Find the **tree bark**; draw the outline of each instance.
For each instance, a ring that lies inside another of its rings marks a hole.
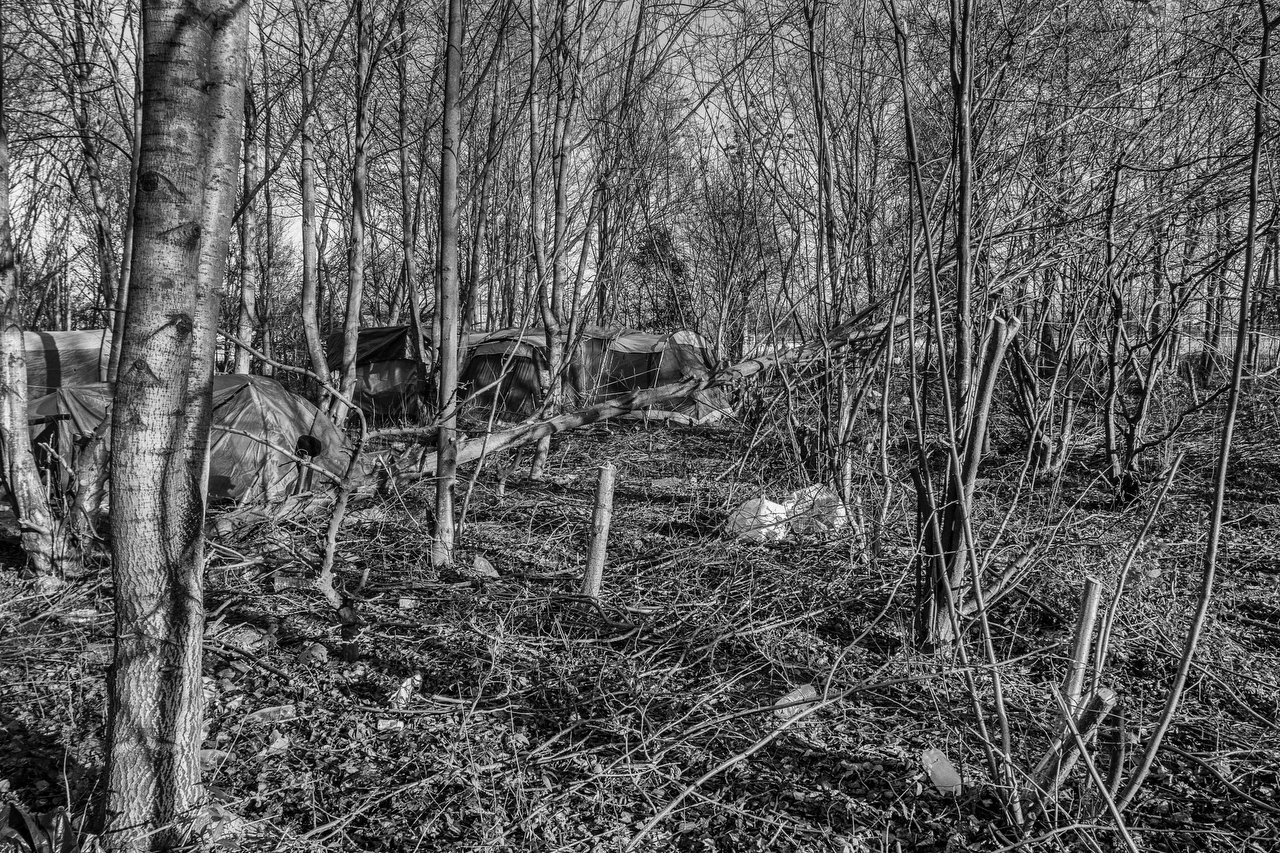
[[[422,319],[423,311],[416,251],[419,219],[416,214],[421,194],[420,188],[411,178],[411,169],[408,126],[408,72],[409,32],[403,7],[398,15],[401,43],[396,67],[399,89],[397,133],[400,147],[401,235],[403,283],[410,309],[411,353],[417,363],[418,379],[425,383],[430,353],[423,351],[424,332]]]
[[[314,107],[314,77],[310,49],[310,12],[305,0],[294,0],[294,11],[297,22],[298,40],[298,64],[301,96],[300,171],[302,267],[301,309],[303,330],[312,370],[318,376],[327,377],[329,373],[319,330],[319,300],[318,296],[319,260],[316,227],[314,142],[311,132],[311,120]]]
[[[551,309],[551,298],[546,277],[548,273],[545,246],[545,228],[542,220],[541,187],[542,136],[539,85],[538,78],[542,62],[541,49],[542,28],[539,16],[539,0],[529,0],[529,27],[530,41],[529,64],[529,166],[530,172],[529,195],[529,237],[536,290],[547,344],[547,357],[545,362],[539,365],[539,385],[543,395],[553,395],[552,385],[557,367],[554,360],[559,331],[555,314]],[[549,433],[539,440],[532,463],[532,473],[536,476],[541,474],[550,450],[551,437]]]
[[[957,171],[955,219],[956,286],[954,362],[957,413],[968,411],[973,370],[973,321],[971,311],[971,295],[973,271],[972,250],[972,57],[971,38],[974,9],[973,0],[951,0],[950,9],[951,42],[950,46],[955,138],[954,149]]]
[[[256,199],[252,198],[260,179],[257,163],[257,142],[255,137],[256,109],[251,88],[251,81],[247,80],[244,107],[244,143],[243,196],[245,202],[239,223],[240,256],[239,307],[236,326],[236,336],[241,341],[253,345],[259,322],[257,312],[259,293],[258,269],[255,256],[257,240]],[[249,351],[243,347],[236,346],[234,373],[250,374],[252,361]]]
[[[461,54],[461,0],[447,0],[447,37],[441,147],[440,243],[437,311],[439,318],[437,401],[438,419],[436,466],[435,534],[432,549],[432,566],[441,567],[452,563],[455,537],[453,501],[457,462],[457,404],[459,313],[459,263],[458,154],[461,127],[460,98],[462,65]]]
[[[356,33],[357,45],[355,99],[355,129],[351,191],[351,208],[348,253],[348,289],[343,330],[343,352],[339,392],[349,399],[356,385],[356,355],[364,288],[366,199],[368,178],[368,145],[371,134],[372,124],[368,100],[371,88],[373,43],[371,18],[364,0],[356,0]],[[335,400],[334,413],[339,424],[345,420],[347,405]]]
[[[270,84],[269,76],[264,71],[261,82],[261,130],[258,135],[261,163],[268,169],[262,182],[262,218],[258,228],[259,236],[254,254],[258,269],[257,276],[258,285],[255,318],[260,337],[260,351],[264,357],[260,366],[261,374],[273,377],[276,345],[273,302],[274,284],[273,272],[276,253],[276,235],[274,202],[272,184],[272,143],[273,95],[269,88]],[[262,68],[268,68],[270,59],[266,39],[260,39]]]
[[[112,420],[111,498],[113,574],[116,592],[116,649],[110,679],[105,837],[112,851],[168,851],[182,844],[194,812],[203,802],[198,759],[202,715],[201,650],[203,635],[203,526],[215,335],[238,167],[247,29],[246,7],[235,0],[197,4],[186,0],[154,0],[144,6],[144,104],[135,217],[135,256]]]

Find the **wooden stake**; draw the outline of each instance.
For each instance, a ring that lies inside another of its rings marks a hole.
[[[593,517],[592,538],[581,589],[582,595],[598,600],[606,558],[612,511],[613,495],[616,476],[616,466],[611,461],[601,465],[596,493]]]
[[[1100,584],[1096,578],[1086,577],[1084,584],[1073,646],[1072,657],[1062,691],[1064,698],[1073,714],[1080,709],[1085,674],[1091,650],[1093,630],[1097,615],[1100,596]]]

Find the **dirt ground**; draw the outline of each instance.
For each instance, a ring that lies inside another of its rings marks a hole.
[[[1126,849],[1082,768],[1043,809],[1028,801],[1026,831],[1013,829],[990,778],[971,691],[956,659],[915,651],[909,642],[915,502],[906,475],[894,484],[878,556],[856,535],[762,546],[729,541],[718,528],[739,501],[804,485],[768,441],[752,449],[734,429],[623,426],[557,439],[549,480],[484,468],[466,493],[458,573],[439,577],[429,570],[430,491],[427,483],[356,507],[343,530],[339,579],[359,597],[360,627],[344,633],[307,581],[318,565],[320,523],[302,514],[254,524],[242,516],[216,526],[208,574],[206,781],[228,813],[226,844],[252,850],[487,851],[1008,851]],[[1280,460],[1271,413],[1246,423],[1235,452],[1218,589],[1182,705],[1150,778],[1124,819],[1142,851],[1280,851],[1280,582]],[[1061,683],[1082,580],[1092,574],[1109,590],[1157,490],[1123,509],[1110,506],[1085,449],[1058,486],[1017,487],[1022,459],[997,445],[979,490],[978,537],[985,543],[1004,528],[990,568],[997,573],[1033,545],[1041,546],[1021,588],[992,607],[992,627],[1017,767],[1030,771],[1061,730],[1050,686]],[[100,792],[106,667],[111,656],[110,576],[88,577],[45,599],[11,567],[0,571],[0,799],[42,812],[62,805],[83,820]],[[1139,554],[1118,614],[1111,662],[1099,681],[1120,693],[1122,713],[1102,737],[1124,744],[1130,766],[1160,713],[1199,587],[1215,435],[1210,428],[1187,437],[1184,467]],[[595,471],[606,458],[619,466],[614,524],[601,602],[594,606],[576,595],[590,531]],[[968,646],[981,720],[994,733],[992,681],[975,631]],[[921,768],[921,752],[944,751],[965,782],[958,797],[938,791]],[[827,698],[789,718],[771,706],[803,684]],[[863,513],[874,519],[883,493],[868,458]],[[473,577],[477,555],[496,569],[497,578]]]

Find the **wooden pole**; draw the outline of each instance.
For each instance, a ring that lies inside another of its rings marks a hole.
[[[614,490],[616,475],[616,466],[611,462],[605,462],[600,469],[593,515],[592,538],[581,589],[581,594],[595,600],[599,598],[603,572],[606,560]]]
[[[1096,578],[1086,577],[1084,584],[1074,640],[1072,657],[1062,693],[1073,714],[1080,708],[1085,673],[1091,650],[1093,630],[1097,615],[1100,597],[1100,584]]]

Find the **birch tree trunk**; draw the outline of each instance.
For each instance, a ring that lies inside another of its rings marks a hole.
[[[546,363],[538,365],[538,381],[542,393],[552,395],[556,368],[554,350],[558,336],[557,319],[552,311],[547,281],[547,262],[545,248],[545,230],[542,218],[540,173],[542,156],[541,108],[538,78],[542,61],[541,54],[541,26],[539,15],[538,0],[529,0],[529,26],[530,40],[529,63],[529,164],[530,172],[529,195],[530,242],[532,251],[533,272],[547,345]],[[540,476],[550,452],[551,435],[539,439],[531,466],[533,476]]]
[[[26,358],[19,300],[17,261],[13,245],[10,215],[10,191],[5,76],[0,61],[0,446],[3,456],[3,472],[21,530],[22,546],[37,573],[47,577],[56,566],[53,523],[45,491],[37,471],[31,445],[27,412]],[[3,36],[4,22],[0,19],[0,41]]]
[[[256,110],[250,81],[247,81],[244,106],[244,139],[243,197],[246,201],[239,221],[240,263],[240,287],[236,334],[238,339],[252,346],[259,324],[257,311],[259,296],[258,269],[256,259],[257,229],[255,192],[260,181],[257,160],[257,142],[255,134]],[[252,359],[249,350],[240,346],[236,346],[234,373],[250,374]]]
[[[453,499],[457,461],[457,404],[459,313],[459,279],[458,149],[460,144],[461,39],[461,0],[447,0],[447,36],[441,144],[440,238],[437,312],[439,317],[437,401],[438,417],[436,468],[435,534],[432,549],[433,567],[452,564],[455,534]]]
[[[246,39],[246,7],[237,1],[193,3],[188,0],[152,0],[144,6],[144,106],[135,215],[135,245],[129,302],[112,418],[113,442],[111,489],[113,574],[116,592],[116,647],[109,690],[106,819],[106,840],[112,851],[160,851],[182,846],[191,817],[203,801],[198,760],[202,714],[201,647],[203,636],[203,527],[215,335],[238,167]]]
[[[368,177],[368,147],[372,126],[368,101],[372,74],[372,22],[364,0],[356,0],[357,45],[355,99],[355,129],[351,191],[351,211],[348,256],[348,290],[343,331],[343,353],[339,391],[349,399],[356,385],[356,355],[364,288],[365,244],[365,208]],[[333,411],[339,424],[345,420],[347,405],[335,400]]]
[[[578,346],[575,319],[577,315],[577,289],[572,293],[567,313],[565,295],[568,278],[568,228],[569,134],[576,102],[580,59],[576,37],[571,41],[568,19],[570,13],[568,3],[558,9],[557,18],[558,25],[557,44],[564,46],[555,52],[552,68],[556,82],[556,99],[551,141],[552,191],[553,196],[552,229],[551,286],[543,311],[547,328],[548,360],[552,382],[550,396],[552,412],[562,412],[568,403],[569,392],[565,385],[574,354],[568,348]],[[539,444],[540,458],[545,462],[544,450],[549,451],[550,443]],[[571,55],[573,65],[566,61]]]
[[[274,376],[275,368],[271,361],[275,359],[275,330],[273,321],[275,310],[273,299],[275,287],[274,276],[276,249],[275,211],[271,176],[269,171],[261,186],[262,207],[255,252],[258,271],[257,276],[258,287],[255,318],[260,338],[259,347],[265,359],[259,367],[263,376]],[[271,169],[273,152],[272,148],[273,94],[270,90],[270,76],[264,72],[261,82],[262,104],[258,151],[263,169]],[[260,39],[262,68],[268,68],[269,58],[265,39]]]
[[[429,354],[423,351],[422,303],[418,280],[419,276],[416,251],[419,219],[416,214],[421,196],[421,181],[416,185],[412,178],[408,124],[408,56],[410,48],[409,32],[403,7],[397,16],[401,42],[397,64],[398,97],[397,130],[400,148],[401,192],[401,239],[403,258],[402,275],[411,314],[409,323],[412,335],[412,355],[417,363],[418,379],[425,384]],[[418,411],[419,418],[425,413]]]
[[[310,10],[304,0],[294,0],[294,11],[297,22],[298,42],[298,63],[301,101],[300,130],[300,167],[302,282],[301,305],[303,330],[312,371],[323,378],[329,375],[319,329],[319,300],[318,296],[319,262],[316,228],[314,141],[310,130],[314,104],[314,76],[310,48]]]

